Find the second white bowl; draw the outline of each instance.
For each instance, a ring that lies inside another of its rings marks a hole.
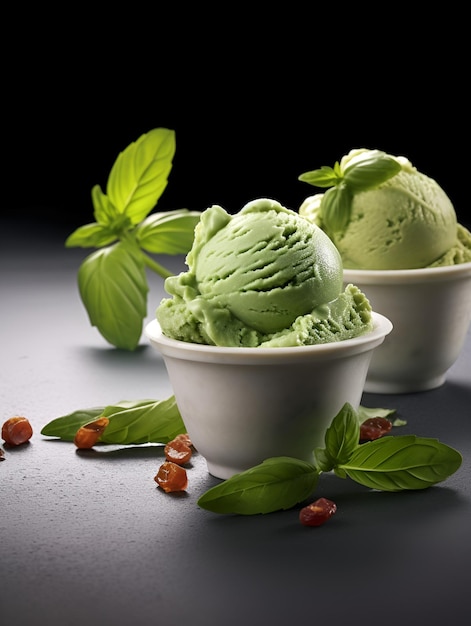
[[[424,391],[441,386],[446,380],[447,371],[456,361],[463,346],[471,319],[471,262],[450,266],[409,270],[344,270],[344,282],[356,284],[367,296],[374,310],[386,315],[394,324],[394,331],[375,352],[372,358],[365,385],[365,391],[373,393],[407,393]]]

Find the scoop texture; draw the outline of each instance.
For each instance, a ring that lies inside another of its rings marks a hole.
[[[186,259],[189,270],[165,280],[165,289],[172,298],[164,298],[157,309],[156,316],[166,336],[188,342],[227,346],[255,347],[308,345],[345,339],[361,334],[371,327],[371,308],[365,296],[353,286],[343,289],[343,269],[340,254],[330,239],[319,227],[273,200],[261,199],[248,203],[238,214],[230,215],[217,204],[203,212],[195,231],[194,243]]]
[[[420,172],[404,157],[395,157],[401,162],[402,168],[399,173],[377,187],[354,193],[351,203],[351,211],[348,223],[342,230],[331,232],[326,230],[341,254],[344,268],[349,269],[384,270],[413,269],[455,264],[471,261],[471,233],[463,226],[457,223],[457,216],[451,200],[435,180]],[[305,199],[299,210],[300,214],[323,228],[322,215],[322,193]],[[361,151],[356,150],[343,157],[342,163]]]

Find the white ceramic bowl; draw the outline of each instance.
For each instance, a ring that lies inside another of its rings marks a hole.
[[[226,348],[188,343],[164,337],[156,320],[149,323],[144,330],[151,344],[163,357],[178,406],[188,432],[196,449],[204,456],[210,473],[216,477],[224,479],[260,463],[267,458],[284,454],[312,462],[314,449],[323,444],[326,429],[346,401],[358,409],[373,350],[382,343],[392,328],[391,321],[374,312],[374,330],[357,338],[334,343],[292,348]]]
[[[457,359],[464,344],[471,319],[471,262],[458,265],[425,269],[403,270],[344,270],[344,282],[356,284],[368,298],[374,310],[388,317],[393,322],[394,330],[372,357],[365,385],[365,391],[373,393],[407,393],[424,391],[441,386],[446,380],[447,371]]]

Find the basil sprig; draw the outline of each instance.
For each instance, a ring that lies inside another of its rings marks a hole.
[[[392,156],[378,150],[358,150],[343,158],[341,162],[336,162],[333,168],[326,166],[301,174],[297,179],[314,186],[328,189],[323,195],[320,208],[323,225],[328,233],[340,231],[348,225],[351,215],[351,207],[354,194],[377,187],[399,173],[402,167],[399,161]]]
[[[95,327],[108,342],[116,347],[132,351],[137,347],[142,333],[143,321],[146,315],[148,287],[146,276],[146,267],[164,278],[172,273],[146,253],[175,255],[188,253],[192,245],[195,227],[200,218],[200,212],[185,209],[149,214],[156,205],[166,187],[175,151],[175,131],[163,128],[156,128],[143,135],[119,154],[110,172],[105,194],[98,184],[94,186],[91,193],[95,222],[81,226],[68,236],[65,243],[66,247],[100,248],[84,260],[78,271],[78,284],[81,299],[87,311],[91,325]]]
[[[271,512],[275,510],[292,508],[299,502],[309,497],[316,486],[319,474],[310,463],[289,457],[272,457],[258,465],[232,477],[209,490],[199,498],[198,505],[203,508],[218,513],[234,513],[247,515]]]
[[[335,473],[341,477],[347,476],[364,486],[383,491],[394,491],[423,489],[442,481],[459,469],[462,459],[460,453],[435,439],[419,437],[412,435],[388,436],[363,444],[356,449],[347,461],[334,467]]]
[[[41,434],[45,436],[57,437],[65,441],[73,441],[78,428],[103,416],[109,418],[109,424],[100,438],[100,443],[118,444],[167,443],[179,434],[187,431],[173,395],[165,400],[153,400],[121,401],[112,405],[91,408],[77,411],[57,418],[51,421],[42,428]]]
[[[217,513],[250,515],[260,513],[267,513],[292,507],[306,500],[311,495],[321,473],[333,470],[336,475],[342,478],[348,477],[356,482],[376,490],[391,491],[424,489],[444,480],[458,470],[463,459],[459,452],[435,439],[417,437],[412,435],[384,437],[364,444],[359,443],[359,418],[352,406],[347,403],[342,407],[325,434],[324,447],[315,450],[315,463],[308,463],[289,457],[273,457],[254,467],[232,477],[210,489],[199,498],[198,504],[201,508]]]

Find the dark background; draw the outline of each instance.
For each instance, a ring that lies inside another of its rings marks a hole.
[[[416,167],[439,182],[454,203],[460,221],[469,222],[467,145],[469,138],[469,98],[465,81],[467,49],[459,30],[464,27],[459,15],[428,14],[427,22],[406,20],[386,23],[384,17],[372,15],[367,23],[357,13],[347,16],[343,8],[340,16],[282,15],[256,23],[253,16],[241,27],[232,27],[221,15],[213,14],[215,23],[202,31],[203,15],[185,13],[186,35],[176,17],[160,20],[129,13],[118,27],[97,23],[94,15],[82,30],[59,29],[46,31],[35,28],[35,18],[44,21],[44,13],[29,17],[29,30],[26,34],[18,21],[9,25],[20,34],[14,46],[25,51],[24,58],[9,56],[4,68],[3,135],[4,175],[1,199],[2,213],[72,228],[94,220],[90,191],[98,183],[105,191],[108,174],[119,152],[154,127],[175,129],[177,146],[168,184],[155,209],[160,210],[183,208],[202,210],[216,202],[232,213],[256,197],[271,197],[296,210],[305,197],[320,190],[297,180],[301,172],[332,165],[353,147],[376,148],[409,158]],[[69,27],[77,16],[67,16]]]

